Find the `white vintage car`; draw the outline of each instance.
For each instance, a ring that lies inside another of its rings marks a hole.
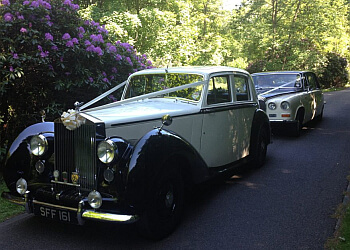
[[[65,112],[53,122],[44,122],[32,125],[23,131],[12,145],[9,151],[4,173],[4,177],[10,191],[2,194],[4,198],[26,207],[27,212],[50,219],[72,223],[82,224],[88,219],[123,223],[137,223],[141,233],[150,238],[159,239],[171,233],[179,222],[184,205],[185,190],[193,185],[200,183],[248,162],[260,167],[264,162],[270,138],[270,127],[268,118],[265,112],[259,109],[257,97],[251,76],[244,70],[226,67],[188,67],[144,70],[131,75],[128,80],[84,105],[76,104],[76,109]],[[116,91],[124,86],[121,100],[116,101]]]
[[[252,74],[253,79],[260,99],[265,107],[261,107],[267,112],[272,127],[290,126],[294,135],[299,136],[303,125],[304,124],[316,118],[322,119],[324,108],[324,97],[317,78],[314,73],[306,71],[282,71],[278,72],[264,72]]]

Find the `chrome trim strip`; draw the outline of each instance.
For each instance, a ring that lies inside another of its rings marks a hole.
[[[71,186],[80,187],[80,184],[76,184],[67,182],[63,182],[59,181],[51,180],[51,183],[53,183],[65,185]]]
[[[130,215],[114,214],[108,213],[98,212],[91,210],[87,210],[83,212],[82,215],[83,218],[99,220],[108,221],[119,222],[132,223],[138,220],[138,216],[136,215]]]
[[[76,212],[78,212],[78,209],[76,208],[74,208],[58,205],[48,203],[35,200],[33,200],[34,205],[35,204],[42,205],[50,207],[54,207],[55,208],[68,210]]]
[[[14,204],[15,204],[19,205],[24,206],[26,205],[26,201],[24,197],[21,197],[15,196],[8,192],[2,192],[1,197]]]

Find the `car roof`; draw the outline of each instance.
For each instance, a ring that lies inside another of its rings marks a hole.
[[[182,67],[178,67],[160,68],[156,68],[148,69],[136,72],[130,76],[146,74],[150,74],[171,73],[190,73],[199,74],[207,76],[214,73],[227,72],[238,72],[242,73],[249,74],[247,71],[237,68],[230,67],[224,66],[186,66]]]
[[[281,74],[298,74],[310,72],[311,71],[306,71],[300,70],[302,71],[273,71],[263,72],[259,72],[251,74],[252,76],[259,75],[266,75]]]

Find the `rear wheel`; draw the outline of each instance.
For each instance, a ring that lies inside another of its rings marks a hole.
[[[147,238],[158,240],[163,238],[170,234],[176,227],[180,221],[182,215],[184,204],[184,183],[179,170],[174,167],[165,169],[151,189],[148,199],[148,203],[145,211],[140,220],[138,225],[140,233]]]
[[[265,162],[267,153],[268,139],[268,132],[266,128],[265,127],[261,127],[258,135],[256,144],[254,150],[253,157],[253,163],[254,167],[258,168],[262,166]]]

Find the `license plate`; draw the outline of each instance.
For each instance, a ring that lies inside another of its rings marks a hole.
[[[49,206],[37,205],[36,205],[34,210],[34,214],[39,216],[58,221],[77,224],[77,216],[76,212],[64,209],[48,207]]]

